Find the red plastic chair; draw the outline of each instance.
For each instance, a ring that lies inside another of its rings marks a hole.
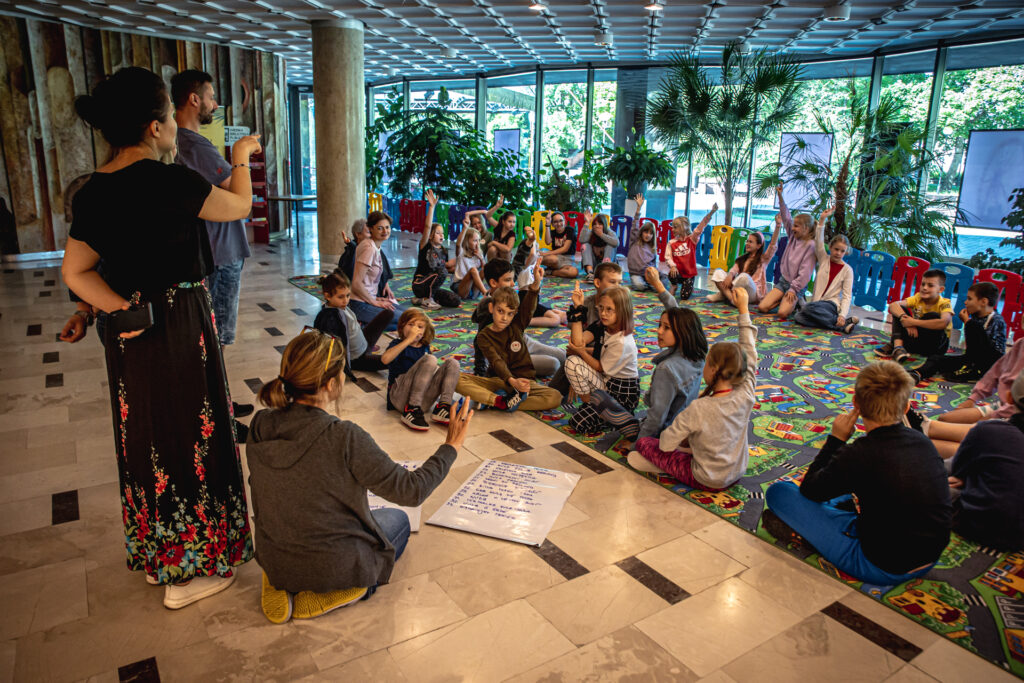
[[[978,272],[975,282],[990,282],[1000,290],[1000,301],[996,308],[1006,320],[1008,331],[1016,333],[1021,328],[1022,290],[1022,275],[999,269],[983,269]],[[1019,340],[1020,336],[1015,334],[1015,338]]]
[[[660,262],[665,262],[664,256],[667,245],[671,238],[672,232],[672,220],[668,219],[661,222],[656,231],[656,239]]]
[[[897,258],[893,274],[893,285],[890,290],[887,301],[890,303],[908,298],[919,289],[922,278],[925,272],[930,269],[931,265],[929,261],[917,257],[907,256]]]
[[[567,211],[563,213],[566,222],[566,226],[573,229],[577,237],[576,251],[580,253],[582,246],[582,242],[580,238],[580,234],[585,226],[585,218],[582,213],[574,211]]]
[[[411,204],[413,200],[407,199],[401,199],[399,203],[400,208],[399,217],[399,229],[402,231],[412,231],[413,219],[413,213]]]

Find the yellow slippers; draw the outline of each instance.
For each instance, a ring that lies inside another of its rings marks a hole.
[[[316,593],[309,591],[303,591],[296,594],[294,601],[294,609],[292,616],[297,619],[308,619],[320,616],[334,610],[356,602],[365,596],[368,588],[360,587],[322,593]]]
[[[268,620],[275,624],[285,624],[293,615],[293,602],[292,597],[287,591],[274,588],[270,583],[268,578],[264,572],[262,576],[261,608]]]

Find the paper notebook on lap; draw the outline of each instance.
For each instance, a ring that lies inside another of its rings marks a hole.
[[[412,532],[418,532],[421,524],[421,510],[422,506],[412,507],[404,507],[389,501],[369,491],[367,492],[369,505],[371,511],[384,508],[391,508],[404,511],[408,515],[410,526]],[[423,464],[423,461],[396,461],[397,464],[410,471],[417,469]]]
[[[580,475],[501,461],[486,460],[477,469],[435,514],[426,523],[536,546],[542,544],[579,479]]]

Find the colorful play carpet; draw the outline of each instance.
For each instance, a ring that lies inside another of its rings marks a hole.
[[[749,470],[737,484],[720,494],[691,489],[671,478],[645,474],[679,495],[798,557],[945,637],[1024,678],[1024,552],[999,553],[954,535],[938,564],[925,578],[894,586],[868,585],[844,574],[811,549],[788,542],[789,535],[777,531],[773,515],[764,516],[764,492],[775,480],[799,481],[828,434],[832,416],[849,407],[855,378],[860,368],[875,359],[873,348],[884,341],[880,332],[864,328],[851,336],[801,327],[766,316],[757,316],[759,365],[757,393],[759,401],[751,425]],[[468,316],[477,302],[466,302],[461,309],[441,309],[430,314],[437,331],[434,345],[439,356],[454,356],[468,368],[472,362],[472,340],[476,330]],[[656,330],[662,307],[652,292],[633,296],[642,385],[646,390],[657,349]],[[577,434],[567,426],[568,416],[558,409],[533,415],[615,461],[624,460],[627,450],[614,434]],[[706,304],[696,291],[690,305],[701,317],[709,342],[735,338],[736,311],[721,304]],[[937,382],[914,392],[912,402],[927,415],[943,412],[968,396],[970,386]],[[562,280],[546,280],[541,299],[553,308],[568,308],[573,283]],[[569,330],[532,328],[528,332],[550,344],[565,345]],[[391,286],[395,292],[409,291],[412,270],[398,270]],[[288,281],[319,298],[314,276],[291,277]]]

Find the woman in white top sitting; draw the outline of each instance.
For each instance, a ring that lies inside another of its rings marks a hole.
[[[388,285],[392,273],[386,257],[381,250],[381,245],[388,239],[392,222],[390,216],[383,212],[371,212],[366,220],[371,238],[360,241],[356,251],[351,284],[352,295],[349,306],[363,326],[374,319],[383,310],[393,311],[393,318],[385,331],[394,331],[397,327],[397,319],[408,305],[400,305]]]
[[[849,241],[844,235],[838,234],[833,237],[827,252],[824,245],[823,231],[826,220],[834,211],[834,207],[823,211],[815,227],[815,248],[818,266],[815,277],[813,297],[810,302],[799,304],[794,319],[798,324],[843,332],[849,335],[860,320],[856,317],[849,317],[849,311],[852,301],[852,291],[854,276],[853,270],[843,259],[849,248]]]

